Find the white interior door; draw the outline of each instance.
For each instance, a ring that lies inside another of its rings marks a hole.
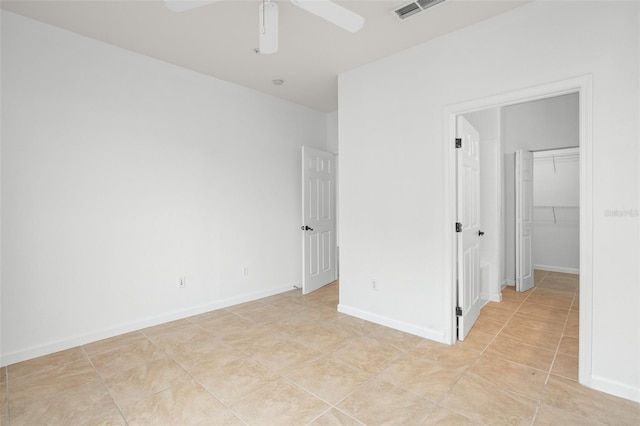
[[[334,156],[335,155],[303,146],[302,151],[302,182],[303,216],[302,221],[303,243],[303,277],[302,282],[303,294],[309,293],[337,279],[336,256],[336,239],[335,178],[336,173]]]
[[[457,241],[457,278],[458,282],[457,299],[458,339],[463,340],[469,332],[479,315],[482,304],[480,297],[480,238],[482,234],[480,228],[480,174],[479,133],[464,117],[458,116],[457,121],[457,142],[460,146],[457,150],[457,218],[456,231],[458,236]]]
[[[516,286],[516,290],[522,292],[529,290],[534,286],[534,281],[532,251],[533,225],[533,155],[531,151],[519,150],[515,154],[515,179],[516,195],[515,199],[516,209],[516,233],[515,255],[516,261],[515,269],[516,275],[515,280]]]

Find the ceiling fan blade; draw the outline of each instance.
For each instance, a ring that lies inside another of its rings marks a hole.
[[[301,8],[330,22],[346,30],[354,33],[362,29],[365,21],[364,17],[329,0],[291,0],[292,3]]]
[[[218,2],[222,0],[165,0],[165,6],[173,12],[182,12],[212,3]]]
[[[272,54],[277,52],[278,48],[278,5],[273,1],[269,1],[261,3],[259,10],[259,45],[258,52],[261,54]]]

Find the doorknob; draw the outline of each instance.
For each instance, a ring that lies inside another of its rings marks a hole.
[[[483,231],[479,230],[478,232],[478,236],[483,236],[485,233]]]
[[[313,231],[313,228],[312,228],[308,226],[305,225],[301,227],[301,230],[305,231],[308,230]]]

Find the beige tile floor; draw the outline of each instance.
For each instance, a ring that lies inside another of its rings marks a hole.
[[[503,303],[488,303],[466,341],[450,347],[337,313],[337,282],[305,297],[296,291],[111,338],[0,369],[0,423],[14,425],[189,425],[336,425],[381,424],[404,425],[439,424],[640,425],[640,405],[577,385],[578,281],[574,276],[536,271],[536,287],[526,293],[516,293],[511,287],[503,290]]]

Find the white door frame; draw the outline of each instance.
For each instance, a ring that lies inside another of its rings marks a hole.
[[[589,386],[591,381],[593,288],[592,263],[593,244],[592,239],[592,194],[592,74],[575,78],[465,102],[445,107],[444,116],[444,140],[445,220],[444,226],[445,238],[445,281],[450,284],[445,286],[444,296],[445,328],[443,338],[450,344],[456,343],[456,317],[455,313],[456,301],[456,238],[455,225],[456,203],[456,170],[454,141],[456,136],[456,116],[495,107],[500,107],[573,93],[579,93],[579,131],[580,169],[580,255],[579,370],[578,375],[579,383]]]

